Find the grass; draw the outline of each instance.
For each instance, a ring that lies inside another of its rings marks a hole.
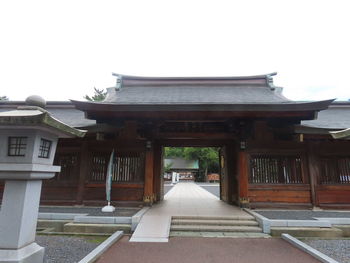
[[[92,243],[99,244],[105,241],[108,237],[104,236],[83,236],[81,237],[85,239],[89,242]]]

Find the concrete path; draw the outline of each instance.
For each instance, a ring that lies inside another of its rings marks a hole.
[[[101,256],[97,263],[121,262],[126,263],[153,263],[157,262],[178,263],[251,263],[259,262],[278,263],[283,262],[294,263],[315,263],[320,262],[281,239],[253,239],[211,238],[199,238],[177,237],[171,238],[168,243],[132,243],[128,242],[129,237],[125,236],[115,244]]]
[[[165,196],[163,201],[151,207],[148,211],[142,218],[130,240],[130,242],[168,242],[171,220],[171,216],[241,216],[247,218],[252,218],[251,216],[239,208],[225,203],[221,201],[215,196],[194,183],[190,182],[181,182],[172,188]]]

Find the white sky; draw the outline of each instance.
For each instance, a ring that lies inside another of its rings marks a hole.
[[[49,100],[83,99],[84,94],[92,95],[94,86],[100,89],[113,86],[115,82],[112,72],[131,75],[152,76],[232,76],[265,74],[276,71],[275,83],[283,87],[285,96],[297,100],[314,100],[336,98],[343,100],[350,99],[350,1],[335,0],[331,1],[312,0],[304,1],[265,1],[177,0],[108,1],[70,0],[45,1],[29,0],[0,0],[0,95],[6,95],[12,100],[24,100],[28,95],[35,94],[40,95]]]

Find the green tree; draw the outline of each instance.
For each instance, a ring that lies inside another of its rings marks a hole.
[[[10,99],[6,96],[0,96],[0,101],[7,101]]]
[[[184,149],[186,148],[182,147],[165,147],[165,158],[172,158],[176,157],[185,158],[184,153]]]
[[[165,157],[168,158],[180,157],[188,160],[192,160],[194,159],[199,161],[199,172],[196,180],[201,181],[205,181],[208,173],[211,172],[219,173],[219,148],[211,147],[165,147]]]
[[[172,168],[173,163],[169,162],[171,163],[165,164],[164,171],[165,173],[169,173],[171,170],[171,166]]]
[[[107,94],[107,92],[105,90],[101,89],[101,90],[96,88],[95,86],[94,89],[94,95],[90,97],[91,96],[85,95],[84,97],[86,100],[91,101],[103,101],[105,98]]]
[[[187,159],[197,159],[199,162],[199,169],[198,180],[202,181],[206,181],[208,172],[219,172],[219,149],[214,147],[186,147],[184,151],[185,157]]]

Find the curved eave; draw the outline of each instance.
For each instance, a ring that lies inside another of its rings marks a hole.
[[[335,139],[350,139],[350,128],[347,128],[349,129],[345,129],[340,131],[335,131],[329,132],[331,136]]]
[[[3,128],[11,127],[26,128],[37,129],[42,128],[50,132],[54,132],[60,137],[84,137],[86,132],[87,131],[76,129],[65,124],[51,116],[48,112],[39,110],[26,111],[22,110],[16,110],[14,111],[4,112],[0,114],[0,127]]]
[[[294,132],[300,134],[306,134],[323,135],[329,135],[330,133],[330,131],[334,131],[336,129],[318,127],[314,127],[306,125],[295,125],[294,128]]]
[[[107,112],[142,112],[149,111],[147,112],[168,111],[176,112],[193,111],[204,111],[249,112],[287,112],[296,111],[300,112],[311,111],[318,111],[327,109],[334,99],[329,100],[310,102],[298,102],[276,103],[254,103],[232,104],[115,104],[99,102],[90,102],[71,100],[77,109],[88,112],[92,111],[96,112],[100,111]]]

